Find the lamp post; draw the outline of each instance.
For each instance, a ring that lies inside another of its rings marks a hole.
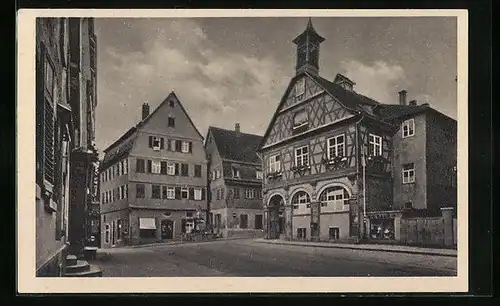
[[[365,152],[365,148],[363,148],[362,153],[361,163],[362,165],[362,169],[363,199],[363,218],[362,227],[363,225],[361,238],[365,238],[366,236],[366,164],[367,160],[371,160],[371,156],[367,156]]]

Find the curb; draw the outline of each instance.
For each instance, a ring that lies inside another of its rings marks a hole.
[[[211,240],[193,241],[188,241],[180,242],[182,241],[174,242],[155,243],[149,244],[138,245],[126,246],[122,248],[138,248],[153,247],[157,247],[175,245],[187,244],[204,243],[212,242],[225,241],[231,240],[248,239],[250,239],[246,237],[239,237],[235,238],[220,238]]]
[[[381,252],[402,253],[411,254],[424,255],[428,255],[448,257],[457,257],[457,254],[451,254],[437,253],[422,251],[412,251],[392,249],[387,249],[365,248],[367,247],[359,248],[346,246],[332,245],[318,245],[298,244],[282,243],[278,242],[274,242],[256,241],[259,243],[274,244],[278,245],[301,246],[315,247],[324,248],[328,248],[347,249],[356,250],[377,251]]]

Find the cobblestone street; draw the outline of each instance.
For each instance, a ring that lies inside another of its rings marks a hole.
[[[268,244],[259,242],[255,240],[230,240],[199,243],[191,243],[172,245],[147,246],[135,248],[100,249],[97,260],[93,262],[103,270],[103,277],[132,277],[205,276],[245,276],[249,277],[264,276],[456,276],[456,257],[408,254],[374,251]]]

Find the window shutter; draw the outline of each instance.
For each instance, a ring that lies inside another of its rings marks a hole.
[[[179,175],[179,164],[177,163],[175,163],[175,175]]]
[[[149,148],[152,148],[153,146],[153,136],[149,136]]]
[[[202,188],[201,191],[201,200],[205,200],[206,189],[204,188]]]
[[[189,142],[189,153],[192,153],[192,142]]]
[[[181,199],[181,188],[179,187],[175,187],[175,199]]]
[[[167,172],[167,162],[163,161],[161,161],[160,168],[160,173],[162,174],[166,174]]]
[[[181,152],[181,140],[175,140],[175,151],[177,152]]]
[[[194,188],[189,188],[189,198],[190,200],[194,200]]]
[[[151,160],[147,160],[147,173],[151,173],[152,171],[152,162]]]
[[[162,136],[160,139],[160,149],[164,149],[164,139]]]
[[[172,150],[171,147],[171,140],[169,139],[167,139],[166,143],[167,141],[167,151],[171,151]]]

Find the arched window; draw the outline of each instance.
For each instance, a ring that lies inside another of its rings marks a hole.
[[[349,210],[348,202],[349,196],[350,198],[348,191],[344,187],[338,186],[334,186],[328,188],[323,191],[320,197],[321,207],[326,209],[322,210],[342,211]]]
[[[310,198],[308,194],[304,191],[297,191],[292,198],[291,204],[293,205],[293,209],[296,210],[300,208],[310,208]],[[303,206],[305,207],[300,207]]]

